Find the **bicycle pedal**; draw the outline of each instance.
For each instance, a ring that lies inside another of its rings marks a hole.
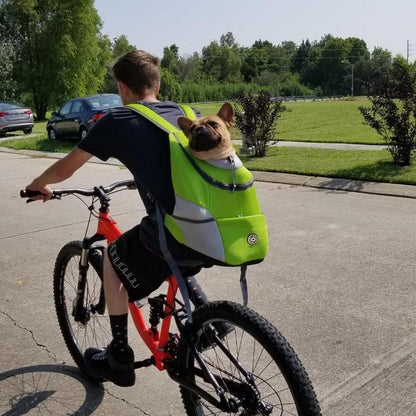
[[[154,365],[155,361],[153,357],[143,360],[134,362],[134,367],[135,369],[139,368],[148,367],[152,365]]]

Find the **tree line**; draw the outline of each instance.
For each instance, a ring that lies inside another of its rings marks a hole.
[[[160,99],[173,99],[184,102],[192,102],[231,99],[243,93],[264,91],[272,96],[325,95],[364,95],[368,93],[370,83],[390,70],[395,59],[387,49],[377,48],[370,52],[364,40],[353,37],[343,39],[329,34],[316,41],[304,40],[298,45],[291,41],[285,41],[277,45],[268,41],[258,40],[249,47],[240,46],[230,31],[193,54],[182,57],[179,47],[174,44],[165,47],[161,59],[162,77]],[[113,39],[102,33],[102,23],[94,4],[94,0],[72,0],[64,2],[53,0],[22,1],[18,0],[0,0],[0,101],[16,100],[33,107],[38,119],[44,119],[48,109],[55,108],[70,98],[101,92],[116,92],[117,88],[111,74],[112,64],[119,56],[137,47],[129,43],[125,34]]]

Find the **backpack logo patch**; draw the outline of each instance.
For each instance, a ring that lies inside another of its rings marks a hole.
[[[252,234],[249,234],[247,238],[247,242],[249,245],[253,245],[257,244],[258,240],[258,235],[254,233],[250,233]]]

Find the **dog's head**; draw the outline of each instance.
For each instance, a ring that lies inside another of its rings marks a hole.
[[[211,159],[215,160],[224,159],[235,154],[235,150],[232,144],[230,136],[229,129],[233,123],[233,109],[230,103],[225,103],[221,108],[217,115],[206,116],[193,121],[185,117],[178,117],[178,124],[189,140],[189,147],[192,154],[197,158],[205,160]]]

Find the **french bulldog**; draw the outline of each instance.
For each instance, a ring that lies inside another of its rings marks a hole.
[[[190,152],[197,158],[204,160],[217,160],[226,159],[231,156],[235,156],[235,150],[232,144],[229,130],[234,120],[234,112],[231,103],[224,103],[217,115],[211,115],[199,118],[193,121],[185,117],[179,117],[177,121],[179,126],[188,138]]]

